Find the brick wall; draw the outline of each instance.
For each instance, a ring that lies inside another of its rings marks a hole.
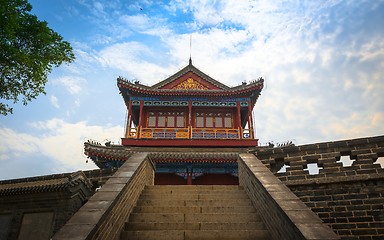
[[[75,180],[76,176],[85,177],[81,172],[60,174],[20,179],[6,180],[2,181],[0,197],[0,225],[6,224],[8,227],[0,229],[0,239],[16,239],[20,238],[19,233],[24,228],[35,228],[45,232],[51,236],[61,228],[75,212],[79,210],[82,205],[86,202],[88,197],[93,193],[87,178],[82,181]],[[29,226],[22,226],[24,214],[35,215],[43,214],[48,213],[52,215],[50,219],[51,223],[43,226],[39,226],[37,221],[30,221]],[[43,185],[44,181],[53,181],[52,184]],[[31,236],[28,239],[36,239]],[[58,182],[54,181],[59,178]]]
[[[60,192],[54,193],[40,193],[6,197],[1,198],[0,203],[0,215],[8,215],[10,219],[10,224],[6,234],[4,232],[5,239],[17,239],[21,228],[22,219],[25,213],[34,213],[53,212],[54,217],[50,232],[54,233],[60,229],[71,216],[81,207],[85,200],[82,196],[76,194],[72,195]]]
[[[273,175],[267,167],[252,154],[241,154],[239,162],[239,181],[241,186],[243,186],[271,235],[272,239],[277,240],[284,239],[288,240],[309,239],[340,239],[327,225],[323,224],[319,217],[315,214],[277,178]]]
[[[142,191],[146,185],[153,185],[154,177],[154,172],[152,164],[146,160],[147,153],[135,153],[109,178],[99,191],[94,194],[89,200],[59,231],[52,239],[119,239],[121,230]]]
[[[377,161],[379,157],[384,157],[384,136],[364,138],[341,141],[312,144],[300,146],[293,146],[278,148],[264,148],[254,153],[265,165],[309,207],[343,239],[347,240],[378,239],[384,239],[384,170]],[[354,162],[350,166],[344,166],[340,160],[343,155]],[[308,168],[310,164],[318,168],[318,173],[310,173]],[[285,172],[278,172],[283,165],[288,166]]]

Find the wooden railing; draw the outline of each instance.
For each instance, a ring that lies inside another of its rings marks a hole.
[[[126,138],[133,138],[133,139],[137,138],[138,134],[138,129],[136,128],[129,128],[127,132]]]
[[[140,132],[140,138],[143,139],[188,139],[189,137],[189,132],[188,128],[142,128]]]
[[[128,129],[126,138],[135,139],[254,139],[253,133],[253,129],[239,129],[217,128],[194,128],[191,127],[187,128],[142,128],[140,129],[136,128],[132,128]]]
[[[241,135],[239,129],[224,129],[206,128],[194,128],[196,129],[192,129],[192,133],[191,138],[194,139],[240,139]]]

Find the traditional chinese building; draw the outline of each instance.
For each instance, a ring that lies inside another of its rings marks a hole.
[[[128,111],[125,137],[121,139],[123,147],[150,148],[162,147],[195,148],[199,147],[224,148],[239,148],[254,147],[258,145],[258,140],[255,135],[253,120],[253,109],[263,87],[262,77],[248,84],[244,83],[235,87],[229,87],[212,78],[195,67],[190,59],[188,65],[168,78],[152,86],[148,86],[119,77],[116,82]],[[207,153],[196,156],[192,154],[181,159],[168,154],[165,158],[155,161],[156,167],[155,184],[211,184],[215,183],[228,184],[238,184],[236,159],[223,156],[211,156]],[[123,162],[120,158],[114,159],[106,153],[107,149],[92,149],[90,145],[86,145],[86,154],[101,168],[119,167]]]
[[[243,147],[258,146],[254,131],[252,111],[263,87],[263,78],[248,84],[244,83],[235,87],[229,87],[210,77],[195,67],[190,60],[188,65],[168,78],[152,86],[146,86],[137,82],[133,83],[122,78],[117,78],[117,84],[122,95],[128,111],[128,118],[125,136],[122,140],[122,145],[129,146],[153,146],[224,147]]]

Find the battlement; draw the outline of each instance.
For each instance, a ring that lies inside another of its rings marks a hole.
[[[254,153],[282,182],[343,239],[384,239],[384,171],[383,167],[384,161],[384,136],[373,137],[339,141],[319,143],[299,146],[291,146],[276,148],[267,148],[261,149]]]
[[[379,159],[384,157],[384,136],[373,137],[311,144],[299,146],[291,146],[276,148],[263,148],[253,153],[281,180],[291,185],[336,181],[336,182],[362,179],[367,178],[383,177],[384,170],[379,163],[384,164],[384,160]]]

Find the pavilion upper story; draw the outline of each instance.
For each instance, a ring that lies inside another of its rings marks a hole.
[[[254,133],[254,128],[252,111],[263,87],[262,77],[248,84],[244,83],[235,87],[229,87],[210,77],[195,67],[190,60],[188,65],[170,77],[152,86],[148,86],[135,82],[129,81],[120,77],[117,80],[117,85],[124,99],[128,112],[125,135],[121,144],[129,146],[193,146],[216,147],[238,147],[257,146],[257,139]]]

